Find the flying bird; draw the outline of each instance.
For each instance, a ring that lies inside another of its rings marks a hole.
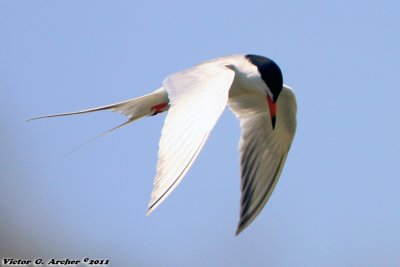
[[[163,82],[161,87],[150,94],[118,103],[74,112],[56,114],[32,118],[36,119],[72,115],[107,110],[118,112],[128,117],[127,121],[115,129],[147,116],[152,116],[168,111],[163,128],[159,146],[157,170],[153,189],[148,207],[148,215],[161,204],[182,180],[196,159],[225,107],[229,107],[240,121],[241,135],[239,144],[241,171],[241,204],[240,219],[236,234],[238,234],[254,220],[269,199],[281,173],[296,130],[296,116],[297,108],[295,96],[290,87],[284,85],[281,70],[274,61],[266,57],[251,54],[226,56],[207,61],[195,66],[168,76]]]

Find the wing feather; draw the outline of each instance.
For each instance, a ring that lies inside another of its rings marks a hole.
[[[157,172],[154,182],[154,186],[149,206],[148,215],[176,188],[194,162],[205,143],[216,122],[222,113],[227,103],[229,90],[234,77],[234,72],[223,65],[214,63],[205,63],[168,77],[163,83],[163,87],[167,90],[170,101],[170,108],[163,128],[159,146]]]
[[[249,94],[238,96],[229,100],[229,106],[238,118],[239,118],[242,130],[241,138],[239,146],[241,158],[241,192],[242,190],[240,220],[237,231],[237,235],[250,224],[260,212],[268,200],[278,180],[288,153],[296,128],[296,102],[293,92],[285,85],[277,103],[277,121],[275,130],[272,129],[270,117],[266,99],[262,96],[257,94]]]

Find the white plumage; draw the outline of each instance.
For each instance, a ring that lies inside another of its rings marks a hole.
[[[282,84],[282,76],[279,68],[271,59],[253,55],[235,55],[211,60],[169,76],[164,81],[161,88],[145,96],[110,105],[75,112],[50,115],[34,118],[35,119],[78,114],[104,110],[111,110],[127,116],[128,120],[124,125],[143,117],[168,111],[159,145],[157,171],[148,211],[150,213],[176,188],[196,159],[224,109],[228,105],[240,121],[242,132],[240,141],[241,185],[242,190],[240,220],[237,230],[237,234],[250,224],[259,213],[269,198],[278,180],[295,133],[296,125],[296,102],[294,94],[288,86]]]

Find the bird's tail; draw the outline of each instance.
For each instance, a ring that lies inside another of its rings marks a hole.
[[[117,129],[135,121],[141,118],[148,116],[152,116],[165,111],[169,110],[169,101],[167,93],[165,89],[161,87],[161,88],[147,95],[140,97],[109,105],[73,112],[54,114],[42,116],[37,117],[29,119],[28,121],[46,118],[49,118],[65,116],[82,114],[106,110],[110,110],[114,112],[117,112],[128,117],[128,121],[109,130],[98,135],[75,148],[67,154],[69,154],[86,144]]]
[[[46,118],[74,115],[106,110],[110,110],[114,112],[117,112],[128,117],[128,123],[149,115],[154,115],[168,110],[169,106],[169,101],[168,96],[164,88],[161,88],[147,95],[140,97],[109,105],[88,109],[73,112],[54,114],[36,117],[29,119],[28,121]]]

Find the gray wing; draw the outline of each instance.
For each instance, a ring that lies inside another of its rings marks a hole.
[[[175,74],[169,77],[164,81],[163,86],[167,90],[170,101],[170,108],[163,127],[162,134],[159,145],[157,171],[148,211],[148,215],[173,191],[183,178],[194,162],[206,141],[211,131],[227,104],[229,90],[231,86],[234,76],[234,72],[230,69],[220,64],[215,63],[206,63]]]
[[[250,224],[260,212],[268,200],[279,178],[295,133],[296,125],[296,102],[294,94],[288,87],[284,86],[277,103],[277,118],[275,130],[272,129],[268,106],[264,95],[252,94],[248,94],[239,96],[229,100],[229,105],[232,110],[240,121],[242,132],[239,147],[241,160],[241,205],[240,220],[236,234],[238,234]]]

